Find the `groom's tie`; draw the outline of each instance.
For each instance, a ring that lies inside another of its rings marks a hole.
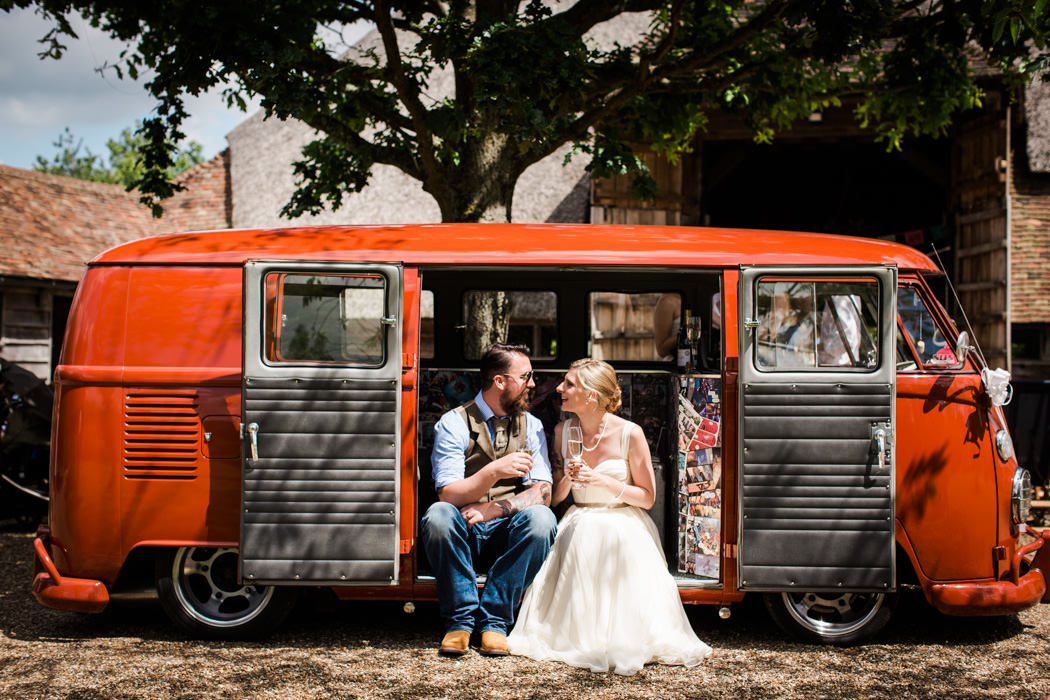
[[[494,445],[496,456],[500,457],[504,455],[508,446],[508,429],[510,420],[509,416],[500,417],[494,416],[491,418],[494,429]]]

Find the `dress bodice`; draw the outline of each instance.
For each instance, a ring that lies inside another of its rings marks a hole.
[[[621,458],[606,458],[591,469],[596,472],[609,476],[622,483],[633,485],[628,462],[629,436],[635,425],[629,421],[624,425],[621,435]],[[616,492],[611,492],[606,488],[599,486],[573,486],[571,491],[574,503],[579,506],[593,506],[606,507],[620,504]],[[563,431],[562,455],[565,454],[567,443],[567,431]]]
[[[606,488],[599,486],[573,486],[572,491],[573,499],[576,504],[582,506],[607,506],[619,503],[616,493],[612,493]],[[592,469],[596,472],[610,476],[623,483],[632,484],[626,459],[621,458],[613,458],[604,460]]]

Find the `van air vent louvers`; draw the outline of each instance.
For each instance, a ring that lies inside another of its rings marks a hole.
[[[200,458],[201,423],[196,392],[141,392],[128,393],[125,400],[124,423],[124,476],[133,479],[195,479]]]

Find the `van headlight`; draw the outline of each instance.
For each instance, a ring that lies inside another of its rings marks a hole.
[[[1009,461],[1014,455],[1014,449],[1011,437],[1008,431],[1004,429],[1000,429],[996,434],[995,438],[995,442],[998,454],[1000,458],[1004,463]]]
[[[1030,518],[1032,492],[1030,474],[1027,469],[1019,468],[1015,470],[1012,482],[1012,495],[1011,506],[1013,522],[1018,525],[1025,523]]]

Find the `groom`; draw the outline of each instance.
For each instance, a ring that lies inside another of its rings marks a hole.
[[[506,637],[522,597],[546,557],[556,533],[556,518],[549,508],[552,477],[542,422],[527,412],[529,389],[535,387],[527,346],[494,344],[484,352],[480,365],[482,388],[470,403],[445,413],[436,425],[432,464],[438,499],[422,518],[420,540],[434,571],[445,632],[439,651],[456,657],[467,652],[472,631],[481,631],[481,654],[499,656],[508,654]],[[487,576],[479,598],[477,575]]]

